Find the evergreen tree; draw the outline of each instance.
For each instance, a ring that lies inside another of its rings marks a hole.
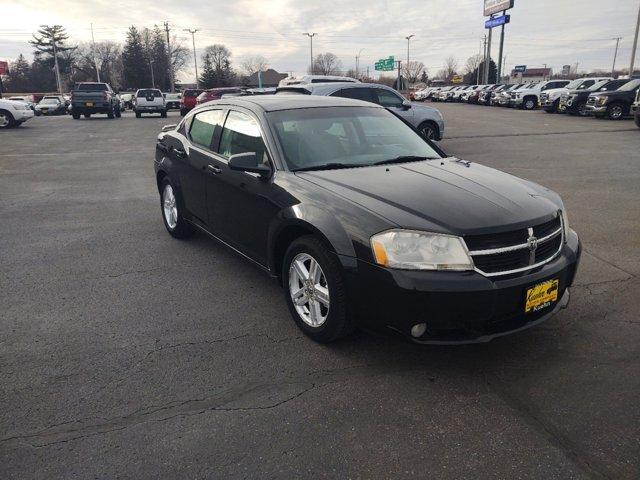
[[[485,63],[483,59],[475,69],[465,74],[462,81],[466,84],[472,85],[476,83],[478,76],[478,69],[479,73],[480,83],[483,83]],[[489,64],[489,83],[492,84],[497,82],[497,65],[492,59]]]
[[[122,54],[123,74],[123,84],[126,88],[135,89],[151,85],[151,78],[148,58],[144,49],[142,36],[138,30],[132,25],[128,30]]]
[[[19,54],[18,58],[10,66],[7,76],[7,80],[5,88],[8,91],[19,93],[30,92],[32,88],[31,85],[31,67],[22,54]]]
[[[71,75],[71,68],[72,64],[71,57],[76,47],[67,45],[68,36],[64,27],[60,25],[44,25],[33,35],[33,39],[29,43],[35,48],[34,59],[34,73],[32,77],[34,89],[47,91],[56,89],[55,72],[55,62],[56,56],[58,61],[61,85],[65,89]]]
[[[204,89],[212,88],[217,86],[217,76],[209,53],[205,53],[202,58],[202,73],[200,79],[200,84]]]

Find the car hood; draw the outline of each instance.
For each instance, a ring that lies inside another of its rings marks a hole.
[[[561,94],[565,92],[568,92],[569,90],[563,87],[561,88],[549,89],[544,91],[543,93],[545,93],[549,95],[549,96]]]
[[[358,205],[372,214],[381,216],[391,223],[390,227],[397,226],[405,228],[463,235],[492,231],[505,231],[531,225],[552,218],[563,205],[557,194],[536,184],[479,164],[462,161],[455,158],[447,158],[440,160],[415,162],[393,165],[296,173],[296,175]]]

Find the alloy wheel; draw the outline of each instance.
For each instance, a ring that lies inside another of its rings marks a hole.
[[[616,105],[611,108],[610,115],[611,119],[618,119],[622,117],[623,115],[623,110],[621,106],[617,105]]]
[[[306,253],[300,253],[293,258],[289,268],[289,290],[292,303],[301,319],[309,326],[316,328],[324,324],[329,314],[330,304],[329,290],[326,277],[319,263],[310,255]]]
[[[173,190],[171,186],[167,184],[164,188],[162,197],[163,207],[163,212],[165,220],[167,224],[171,230],[175,229],[177,225],[178,217],[177,207],[175,195]]]
[[[0,128],[5,128],[9,126],[10,121],[8,115],[4,113],[0,112]]]
[[[423,137],[428,139],[433,140],[435,136],[435,133],[433,128],[427,125],[423,127],[420,129],[420,133],[424,136]]]

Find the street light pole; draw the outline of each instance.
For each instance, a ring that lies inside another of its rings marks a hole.
[[[309,37],[310,39],[310,61],[311,59],[310,68],[310,74],[314,75],[313,56],[313,37],[318,34],[316,33],[310,33],[306,32],[302,34],[305,35]]]
[[[629,73],[630,77],[633,75],[634,68],[635,62],[636,51],[637,51],[638,38],[640,27],[640,6],[639,6],[637,22],[636,27],[634,40],[631,55],[631,60]]]
[[[360,77],[359,76],[359,62],[360,56],[362,52],[365,49],[360,49],[359,53],[356,56],[356,78]]]
[[[199,80],[197,64],[197,59],[195,43],[195,33],[198,32],[198,29],[183,29],[183,31],[190,33],[192,36],[193,51],[194,59],[195,70],[196,84],[196,88],[199,88]]]
[[[407,85],[408,83],[409,72],[410,64],[409,62],[410,58],[409,54],[410,52],[410,39],[416,35],[412,34],[406,37],[405,37],[407,41],[407,62],[406,66],[407,72]]]
[[[100,75],[100,71],[98,67],[97,56],[96,58],[95,41],[93,28],[93,24],[91,22],[90,27],[91,25],[92,45],[92,53],[96,70],[97,82],[101,83]]]
[[[615,37],[614,40],[616,40],[616,44],[613,62],[611,76],[614,77],[615,66],[616,62],[619,45],[619,43],[622,38],[623,37]]]
[[[150,70],[151,74],[152,84],[152,88],[156,89],[155,88],[154,72],[153,67],[154,60],[150,59],[149,60]]]

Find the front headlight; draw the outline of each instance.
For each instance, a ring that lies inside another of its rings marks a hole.
[[[608,97],[597,97],[596,100],[597,104],[601,106],[606,104],[608,99]]]
[[[566,207],[561,210],[561,217],[563,230],[564,242],[566,243],[568,239],[569,233],[570,232],[568,216],[566,211]]]
[[[473,270],[473,263],[462,239],[456,236],[407,230],[391,230],[372,236],[371,242],[375,263],[390,268],[414,270]]]

